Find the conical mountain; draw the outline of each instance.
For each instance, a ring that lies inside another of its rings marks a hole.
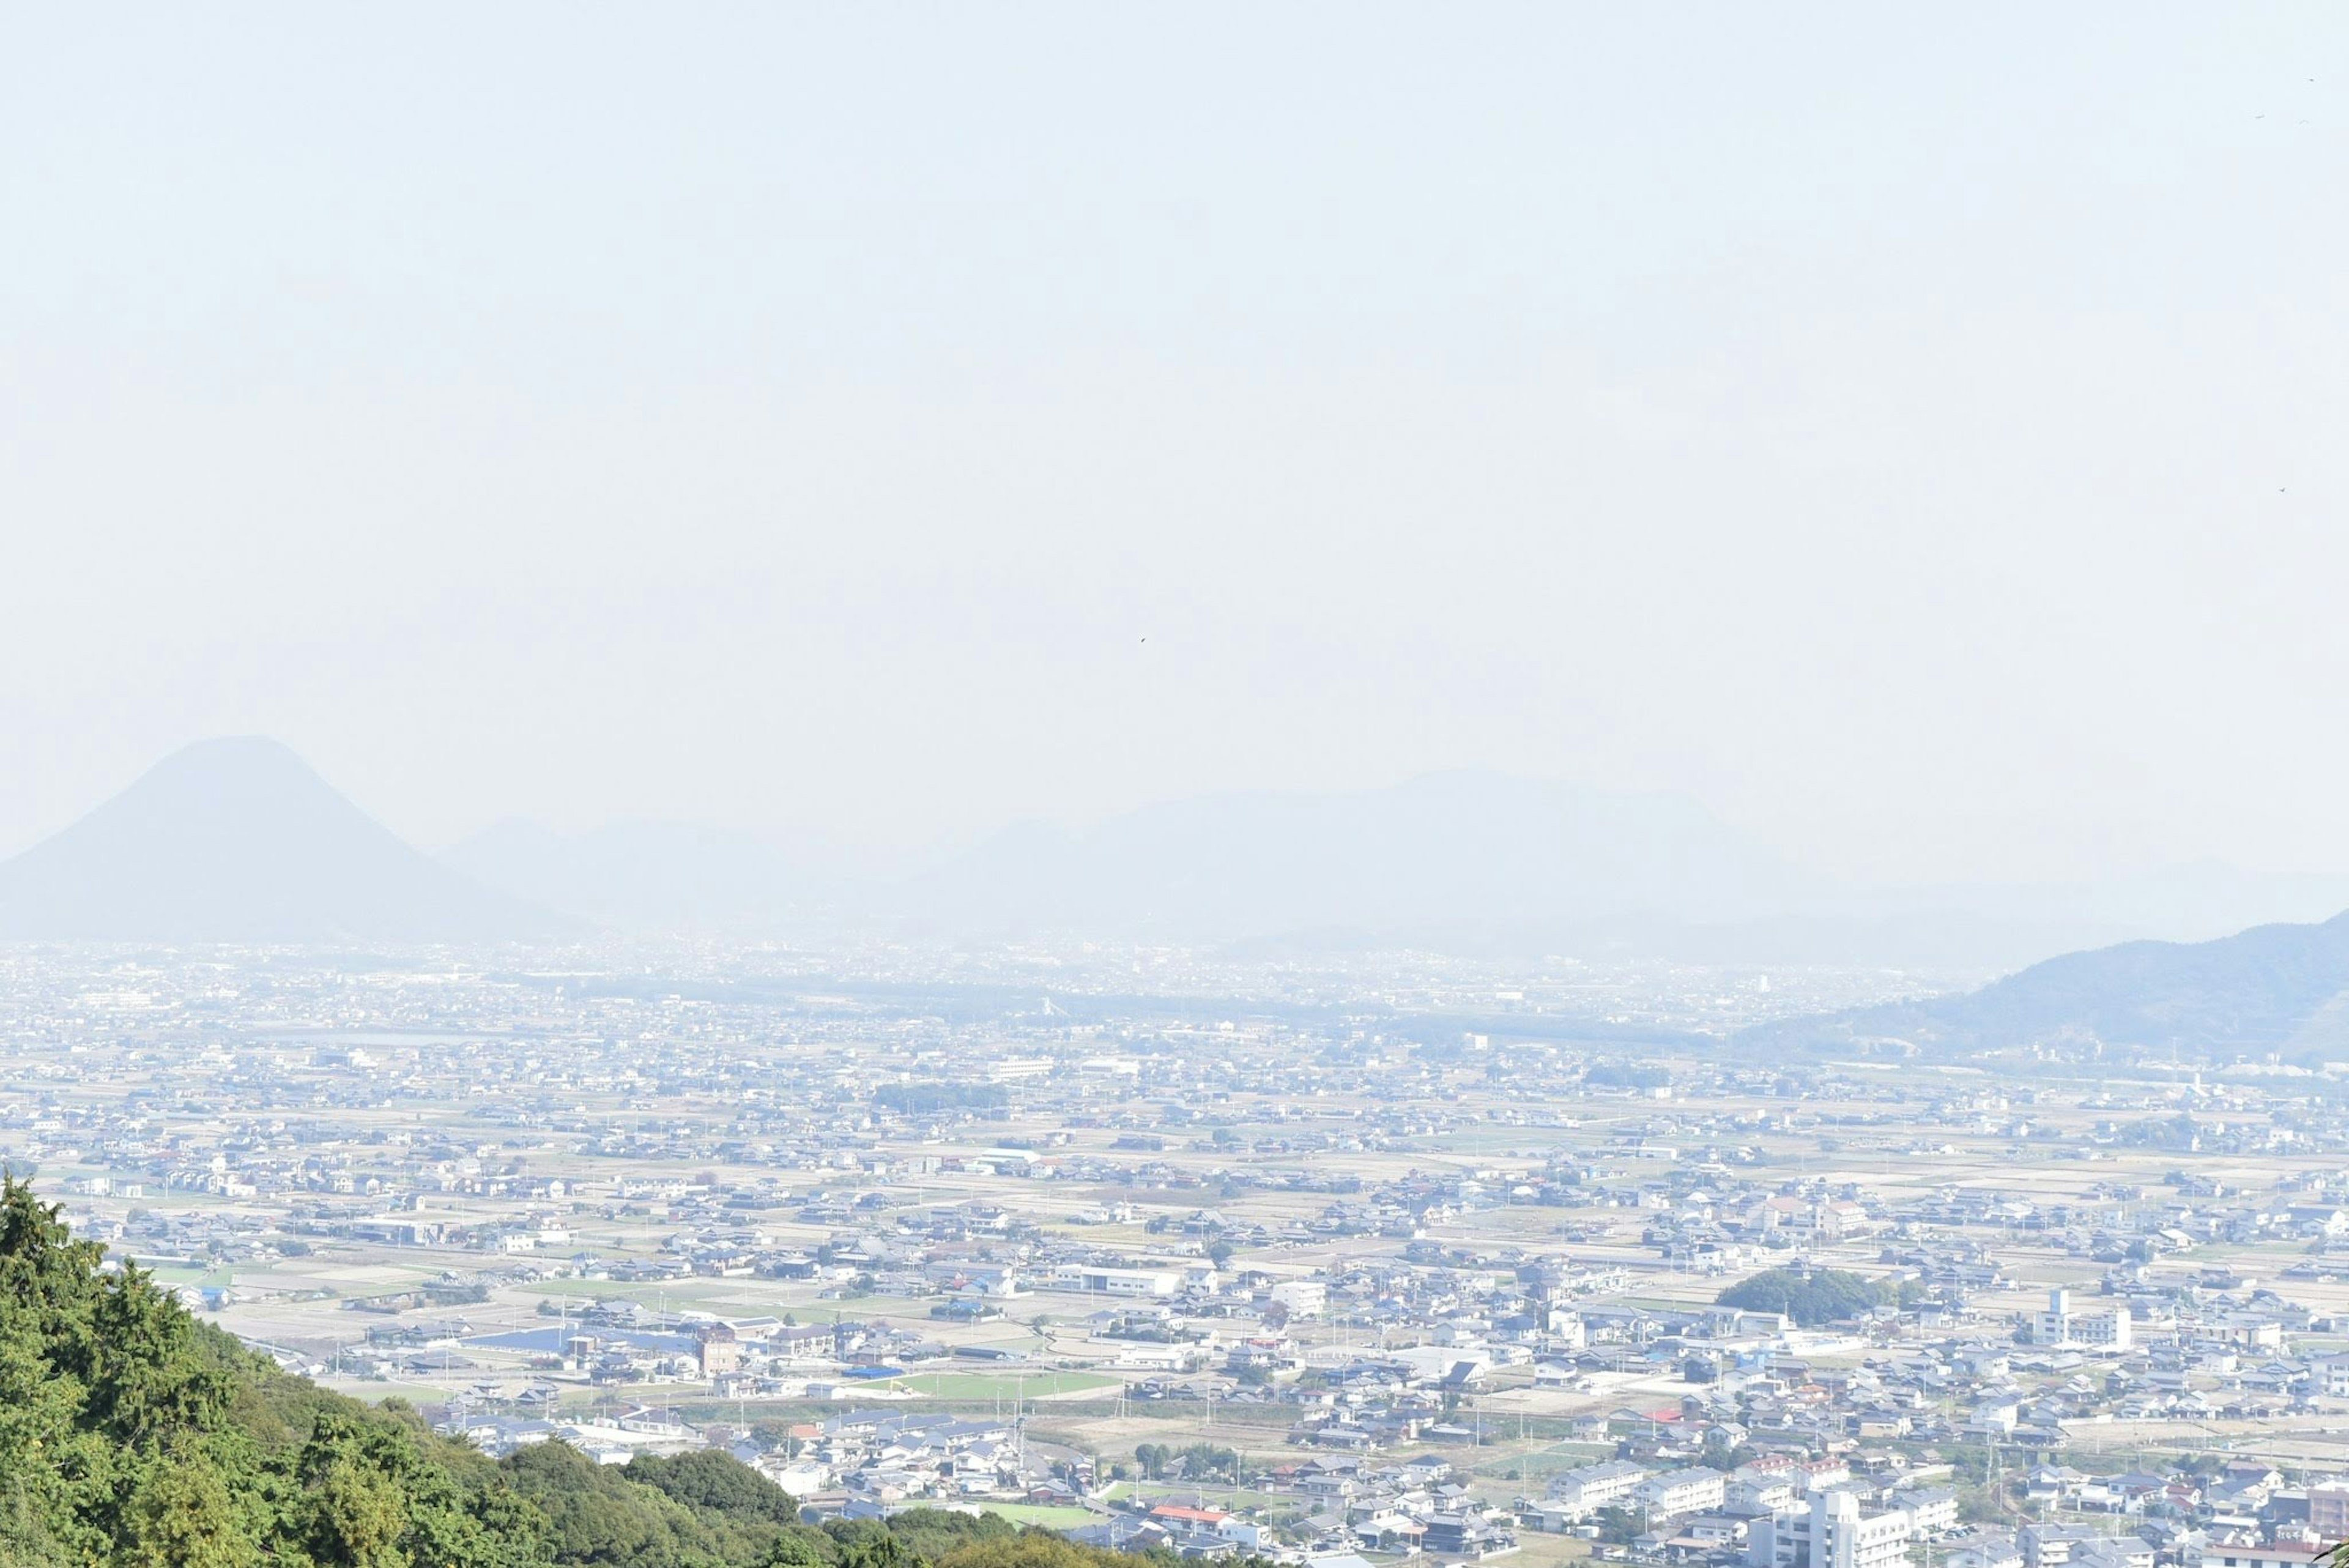
[[[508,940],[558,934],[558,918],[481,886],[404,842],[327,784],[292,750],[269,738],[238,737],[200,742],[167,757],[120,793],[65,830],[0,865],[0,939],[38,940],[335,944],[355,941],[426,942]]]

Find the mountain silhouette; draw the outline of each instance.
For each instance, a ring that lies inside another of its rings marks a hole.
[[[2320,924],[2266,924],[2214,940],[2194,943],[2137,941],[2053,958],[1970,992],[1769,1025],[1741,1037],[1756,1044],[1854,1044],[1897,1041],[1930,1054],[1954,1054],[2056,1043],[2087,1043],[2201,1054],[2241,1051],[2349,1060],[2349,912]]]
[[[236,737],[200,742],[165,758],[123,791],[67,828],[0,865],[0,938],[27,940],[330,944],[355,941],[428,942],[491,940],[560,934],[564,922],[528,904],[486,888],[405,843],[334,789],[289,748],[265,737]]]
[[[1079,826],[1023,821],[910,874],[858,876],[817,841],[788,848],[740,831],[678,822],[623,821],[574,833],[510,819],[450,846],[440,858],[489,888],[597,926],[622,930],[771,937],[880,929],[925,940],[1025,940],[1068,936],[1182,940],[1260,961],[1400,947],[1498,959],[1606,953],[1711,965],[1854,964],[1913,969],[1946,983],[2010,971],[2055,954],[2144,937],[2195,940],[2233,931],[2261,919],[2311,919],[2349,904],[2349,878],[2253,877],[2221,866],[2173,867],[2095,883],[1877,888],[1837,883],[1805,869],[1682,794],[1629,793],[1461,769],[1353,791],[1224,793],[1159,802]]]
[[[577,833],[562,833],[525,820],[507,820],[475,833],[443,851],[440,859],[484,886],[595,925],[640,932],[769,935],[804,922],[825,906],[826,883],[782,852],[747,833],[675,821],[621,821]]]
[[[935,919],[1010,929],[1142,930],[1220,940],[1338,928],[1393,934],[1466,931],[1563,921],[1733,920],[1784,907],[1801,878],[1774,855],[1682,795],[1619,794],[1475,770],[1424,775],[1391,786],[1346,792],[1224,794],[1173,801],[1120,815],[1083,832],[1032,822],[1008,830],[895,893],[901,902]]]

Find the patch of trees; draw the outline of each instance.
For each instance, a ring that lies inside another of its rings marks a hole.
[[[1242,1458],[1237,1450],[1200,1441],[1180,1449],[1160,1444],[1143,1444],[1135,1451],[1136,1463],[1148,1480],[1216,1480],[1237,1485],[1242,1478]]]
[[[1646,1089],[1670,1086],[1671,1079],[1668,1069],[1656,1066],[1639,1066],[1612,1064],[1601,1064],[1588,1069],[1584,1081],[1591,1085]]]
[[[1725,1289],[1717,1298],[1718,1303],[1744,1310],[1784,1314],[1800,1326],[1816,1326],[1856,1316],[1896,1299],[1891,1289],[1850,1272],[1821,1269],[1808,1272],[1779,1267],[1760,1272]]]
[[[876,1106],[903,1114],[926,1114],[955,1109],[989,1109],[1005,1107],[1009,1103],[1008,1090],[1001,1085],[928,1082],[882,1085],[874,1095]]]
[[[1640,1514],[1619,1505],[1611,1505],[1599,1509],[1593,1520],[1599,1532],[1598,1538],[1602,1543],[1621,1546],[1629,1546],[1644,1532]]]

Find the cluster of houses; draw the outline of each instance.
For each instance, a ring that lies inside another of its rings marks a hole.
[[[1577,1532],[1607,1515],[1619,1521],[1616,1532],[1633,1550],[1671,1560],[1750,1563],[1753,1568],[1877,1568],[1905,1560],[1911,1542],[1940,1540],[1958,1526],[1958,1504],[1947,1465],[1914,1466],[1889,1453],[1858,1469],[1849,1457],[1812,1459],[1777,1452],[1755,1456],[1726,1470],[1699,1464],[1660,1467],[1624,1459],[1559,1471],[1541,1498],[1520,1500],[1518,1514],[1532,1529]]]
[[[1516,1515],[1529,1529],[1593,1532],[1593,1522],[1606,1519],[1630,1552],[1663,1562],[1718,1563],[1723,1568],[1883,1568],[1914,1560],[1919,1550],[1949,1568],[2306,1568],[2349,1534],[2349,1476],[2316,1476],[2293,1486],[2266,1462],[2239,1459],[2200,1472],[2086,1474],[2066,1467],[2037,1466],[1999,1490],[1998,1517],[1962,1521],[1949,1465],[1911,1463],[1896,1452],[1879,1451],[1831,1459],[1759,1456],[1725,1471],[1696,1465],[1665,1469],[1629,1460],[1607,1461],[1558,1472],[1541,1497],[1518,1500]]]

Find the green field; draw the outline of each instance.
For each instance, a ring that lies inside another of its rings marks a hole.
[[[1039,1372],[1024,1375],[985,1373],[926,1373],[877,1381],[881,1386],[900,1389],[934,1398],[969,1401],[1040,1397],[1089,1391],[1119,1385],[1118,1378],[1086,1372]]]
[[[1211,1507],[1270,1511],[1297,1506],[1299,1499],[1292,1493],[1273,1493],[1211,1482],[1191,1483],[1133,1481],[1114,1483],[1102,1494],[1103,1500],[1112,1501],[1131,1499],[1151,1507],[1164,1501],[1188,1506],[1198,1504],[1203,1499]]]
[[[779,1317],[785,1309],[796,1312],[804,1319],[816,1315],[808,1309],[769,1304],[781,1291],[774,1282],[697,1277],[684,1280],[644,1282],[566,1279],[540,1281],[526,1286],[527,1293],[546,1298],[629,1299],[649,1306],[707,1305],[717,1303],[732,1309],[735,1315],[772,1313]]]
[[[1035,1526],[1056,1531],[1069,1531],[1101,1522],[1101,1517],[1083,1508],[1022,1504],[989,1504],[984,1506],[982,1511],[1000,1516],[1018,1525]]]
[[[658,1292],[678,1295],[680,1286],[689,1289],[698,1282],[688,1281],[669,1282],[665,1284],[626,1282],[604,1280],[571,1279],[550,1279],[532,1282],[523,1287],[529,1293],[542,1296],[599,1299],[619,1297],[633,1299],[640,1295],[649,1296]]]
[[[443,1404],[455,1397],[455,1389],[419,1382],[325,1376],[316,1380],[320,1386],[369,1404],[379,1404],[387,1398],[398,1397],[413,1404]]]
[[[1501,1470],[1516,1469],[1522,1479],[1538,1479],[1560,1471],[1594,1464],[1613,1455],[1612,1444],[1560,1444],[1546,1449],[1507,1455],[1475,1461],[1472,1467],[1477,1475],[1497,1475]]]
[[[224,1284],[228,1282],[224,1272],[178,1264],[159,1264],[143,1270],[164,1285]]]

